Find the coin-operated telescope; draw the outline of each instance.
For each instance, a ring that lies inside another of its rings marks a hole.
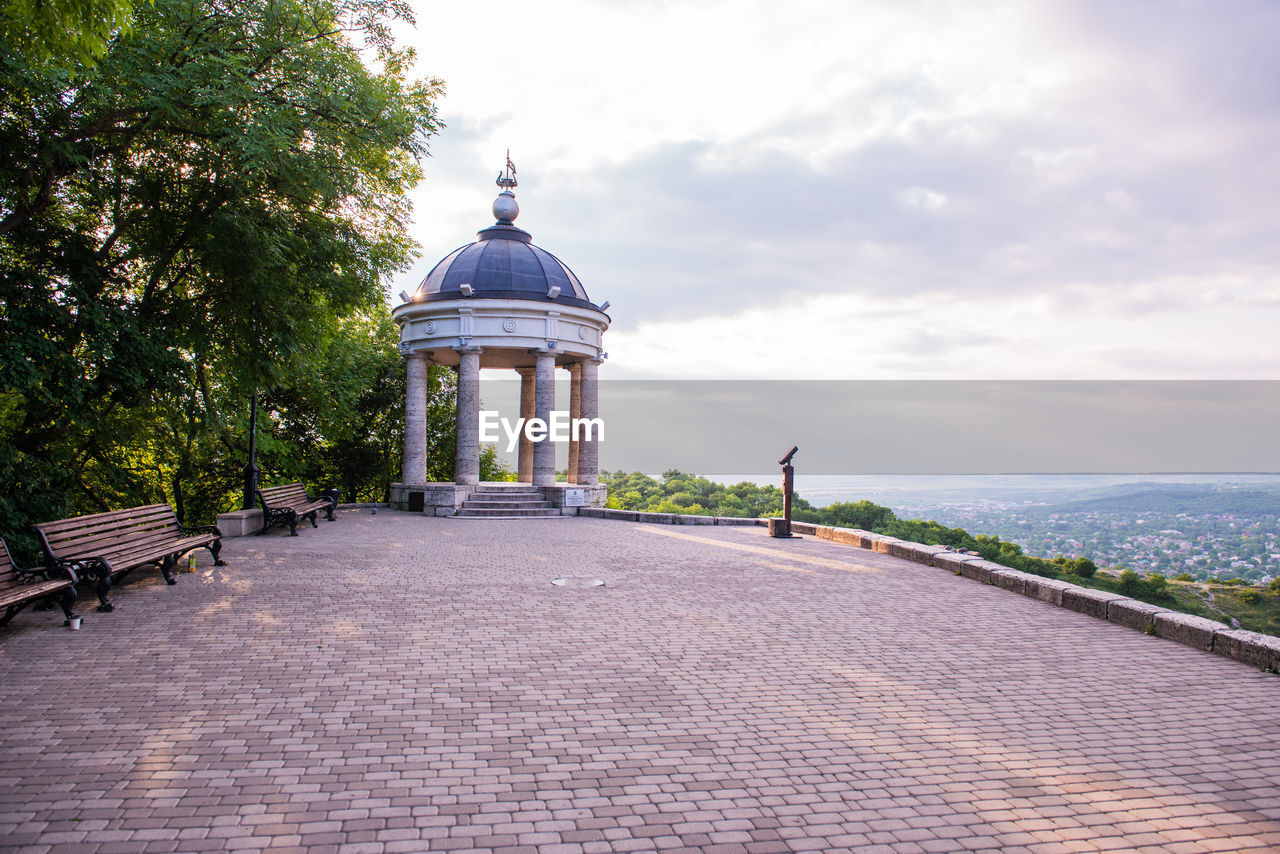
[[[769,519],[769,535],[776,538],[789,538],[794,536],[791,532],[791,523],[794,467],[790,464],[792,459],[798,451],[798,446],[793,446],[779,462],[783,469],[783,493],[784,501],[782,519],[773,518]]]

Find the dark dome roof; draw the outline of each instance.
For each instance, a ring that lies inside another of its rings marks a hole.
[[[458,248],[439,262],[422,282],[417,291],[417,299],[433,300],[462,298],[460,284],[470,284],[476,297],[534,300],[594,308],[576,275],[555,256],[532,244],[530,234],[501,218],[496,224],[479,232],[477,241]],[[555,301],[548,298],[548,292],[555,285],[561,289]]]

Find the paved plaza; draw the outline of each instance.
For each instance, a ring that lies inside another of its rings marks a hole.
[[[71,633],[54,613],[25,611],[0,633],[0,847],[20,851],[163,852],[290,850],[369,852],[856,851],[1280,851],[1280,677],[931,568],[813,538],[773,541],[759,528],[664,526],[589,519],[482,521],[349,509],[315,531],[227,540],[220,568],[202,554],[198,570],[169,588],[148,572],[115,592],[116,612],[96,615],[82,596],[83,630]],[[554,587],[560,576],[602,578],[603,588]]]

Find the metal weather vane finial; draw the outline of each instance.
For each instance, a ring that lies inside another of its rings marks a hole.
[[[497,185],[507,190],[514,188],[519,185],[516,179],[516,168],[510,158],[510,152],[508,148],[506,160],[506,167],[504,171],[500,173],[496,181]]]

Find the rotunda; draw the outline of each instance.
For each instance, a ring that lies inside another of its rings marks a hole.
[[[402,483],[392,484],[392,505],[416,510],[420,501],[425,512],[451,516],[479,485],[479,381],[481,368],[515,370],[521,377],[520,417],[549,423],[556,406],[555,370],[566,369],[570,378],[569,419],[598,419],[598,366],[604,361],[603,336],[611,321],[604,308],[591,302],[577,276],[555,256],[532,243],[530,233],[513,224],[520,212],[513,191],[517,183],[511,160],[496,181],[502,189],[492,206],[496,223],[478,232],[476,241],[458,248],[437,263],[412,295],[406,294],[392,314],[400,330],[400,351],[406,360],[407,388]],[[604,487],[598,483],[598,435],[585,432],[580,439],[570,431],[568,483],[556,484],[554,443],[520,438],[518,464],[519,481],[538,488],[556,508],[575,503],[604,504]],[[458,370],[455,475],[453,484],[426,483],[426,371],[430,364],[453,366]]]

